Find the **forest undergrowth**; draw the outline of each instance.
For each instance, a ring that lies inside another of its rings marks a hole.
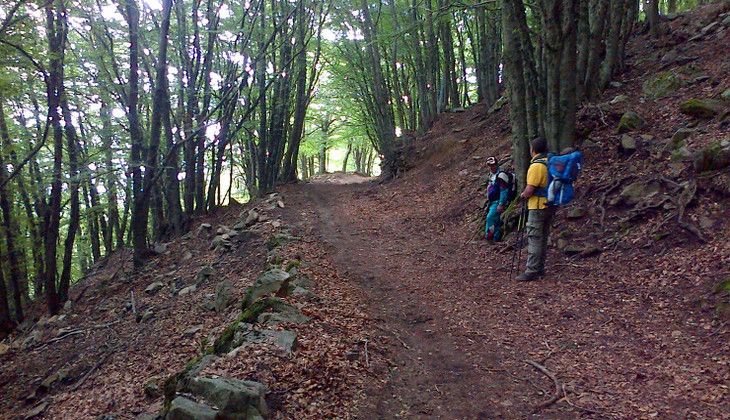
[[[730,302],[727,290],[730,223],[730,179],[727,169],[714,169],[714,159],[728,147],[728,107],[701,119],[686,112],[688,101],[718,100],[730,87],[730,58],[724,53],[730,40],[730,27],[717,28],[696,39],[697,22],[720,22],[729,10],[713,5],[668,21],[671,31],[659,40],[640,34],[627,46],[628,69],[598,100],[580,107],[577,124],[579,145],[586,155],[586,168],[577,184],[578,197],[571,207],[560,209],[553,226],[546,279],[522,285],[509,278],[516,234],[497,245],[489,245],[476,234],[482,230],[487,155],[505,158],[510,154],[509,105],[488,109],[483,105],[440,115],[429,132],[408,144],[407,171],[386,184],[351,174],[322,175],[308,182],[283,186],[278,193],[244,205],[232,205],[195,220],[191,233],[160,246],[143,270],[134,270],[130,251],[122,250],[98,263],[71,291],[71,303],[50,319],[40,304],[28,309],[30,321],[0,345],[0,412],[3,418],[152,418],[170,403],[165,386],[188,365],[200,366],[200,375],[258,381],[266,386],[265,402],[272,418],[385,417],[520,418],[529,416],[603,418],[727,418],[730,371]],[[272,268],[289,274],[301,289],[275,293],[308,321],[284,322],[256,331],[293,332],[294,342],[264,341],[219,352],[215,346],[246,309],[251,285]],[[637,125],[623,129],[626,116],[638,115]]]

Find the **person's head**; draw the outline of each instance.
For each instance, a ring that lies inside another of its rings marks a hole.
[[[562,149],[560,153],[562,155],[566,155],[572,153],[576,151],[576,148],[574,147],[567,147],[563,149]]]
[[[490,169],[493,173],[497,171],[498,167],[497,161],[496,157],[492,156],[489,156],[486,161]]]
[[[548,148],[546,139],[542,137],[535,137],[530,143],[530,152],[533,157],[540,154],[546,153]]]

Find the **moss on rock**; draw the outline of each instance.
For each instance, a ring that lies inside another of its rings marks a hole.
[[[680,111],[685,114],[695,118],[706,119],[711,119],[721,111],[722,107],[721,102],[709,99],[690,99],[680,104]]]
[[[730,166],[730,148],[723,148],[719,142],[715,142],[702,149],[695,153],[693,160],[694,167],[697,172],[703,172],[723,169]]]
[[[657,74],[643,83],[642,88],[643,94],[652,99],[660,99],[669,95],[682,86],[683,80],[678,75],[671,71],[664,71]]]
[[[640,128],[644,125],[644,121],[636,112],[632,111],[628,111],[622,115],[619,124],[617,128],[618,133],[621,134],[636,130]]]

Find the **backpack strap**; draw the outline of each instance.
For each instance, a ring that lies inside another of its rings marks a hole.
[[[548,194],[547,191],[547,186],[543,187],[540,187],[535,189],[533,195],[538,197],[547,198]],[[531,164],[536,163],[544,165],[547,170],[548,166],[548,158],[546,157],[539,157],[541,158],[534,159],[531,163]],[[548,187],[549,185],[549,171],[548,173]]]

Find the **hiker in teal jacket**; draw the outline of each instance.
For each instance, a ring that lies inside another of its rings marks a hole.
[[[500,169],[494,156],[491,156],[486,159],[490,169],[490,179],[487,191],[487,199],[489,200],[485,228],[485,235],[487,239],[497,242],[501,241],[501,214],[506,208],[508,204],[509,186],[509,175]]]

